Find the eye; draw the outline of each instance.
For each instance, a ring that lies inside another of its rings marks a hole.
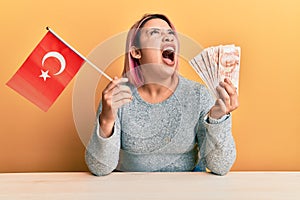
[[[154,29],[150,31],[150,35],[159,34],[160,33],[158,29]]]
[[[175,32],[173,30],[169,30],[168,33],[168,34],[173,35],[175,35]]]

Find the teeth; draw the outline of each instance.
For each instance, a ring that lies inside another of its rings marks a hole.
[[[165,48],[164,47],[163,51],[168,51],[166,50],[170,51],[174,51],[176,50],[172,47],[170,46]]]

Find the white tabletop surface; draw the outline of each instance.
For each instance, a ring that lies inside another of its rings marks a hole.
[[[65,173],[4,173],[0,174],[0,199],[36,199],[40,200],[47,199],[62,199],[66,200],[71,199],[99,200],[106,199],[112,200],[117,199],[123,200],[164,199],[180,200],[193,199],[202,199],[206,200],[213,199],[252,199],[256,200],[261,199],[267,199],[274,200],[281,199],[287,200],[294,199],[300,200],[300,172],[231,172],[224,176],[219,176],[207,173],[199,172],[159,173],[134,173],[114,172],[107,176],[101,177],[97,177],[85,172],[67,172]]]

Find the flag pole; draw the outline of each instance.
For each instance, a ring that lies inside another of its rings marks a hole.
[[[45,28],[49,31],[55,36],[62,42],[67,46],[79,56],[85,61],[89,64],[98,72],[103,75],[110,81],[114,80],[113,79],[100,69],[94,64],[90,61],[84,56],[71,46],[58,35],[49,27],[47,27]]]

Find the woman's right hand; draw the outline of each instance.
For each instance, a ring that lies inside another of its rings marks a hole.
[[[128,82],[128,78],[119,78],[115,77],[106,87],[103,91],[102,94],[102,111],[99,117],[100,127],[101,127],[100,134],[101,136],[106,138],[111,136],[118,108],[127,103],[131,102],[132,98],[132,94],[130,88],[127,86],[121,84]]]

